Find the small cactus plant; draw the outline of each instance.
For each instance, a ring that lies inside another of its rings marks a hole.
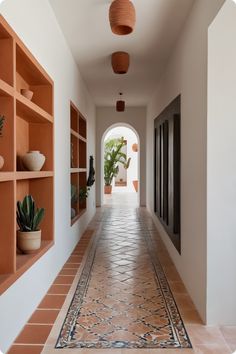
[[[40,224],[43,218],[45,213],[45,209],[43,208],[36,208],[35,203],[32,196],[31,195],[27,195],[22,202],[18,201],[17,204],[17,222],[21,232],[27,232],[38,231],[39,224]]]
[[[0,137],[2,137],[3,133],[3,129],[5,118],[4,116],[0,115]]]

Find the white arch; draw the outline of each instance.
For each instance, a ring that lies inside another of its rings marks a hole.
[[[138,143],[138,179],[139,183],[138,192],[138,206],[140,206],[140,152],[141,148],[140,139],[139,135],[135,128],[131,125],[127,123],[121,122],[110,125],[107,129],[106,129],[102,136],[101,143],[101,205],[105,204],[104,203],[103,196],[104,198],[104,144],[105,138],[108,132],[113,129],[117,127],[124,127],[128,128],[133,131],[136,136]]]

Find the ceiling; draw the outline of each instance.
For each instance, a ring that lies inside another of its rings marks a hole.
[[[137,106],[146,105],[155,90],[157,83],[182,27],[191,8],[194,0],[132,0],[136,10],[136,25],[133,33],[126,36],[115,36],[111,31],[108,18],[109,8],[112,0],[49,0],[74,57],[77,63],[82,76],[97,106],[109,106],[114,105],[119,93],[123,91],[127,106]],[[130,67],[127,75],[118,75],[113,73],[111,65],[111,54],[115,51],[127,51],[130,55]]]

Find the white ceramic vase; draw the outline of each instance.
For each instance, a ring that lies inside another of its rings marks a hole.
[[[45,162],[45,156],[38,151],[29,151],[27,154],[22,157],[22,161],[25,168],[30,171],[40,171],[43,166]]]
[[[18,229],[17,245],[18,247],[23,253],[28,254],[34,253],[36,251],[40,248],[41,244],[41,230],[29,232],[23,232],[19,230]]]
[[[4,164],[4,159],[0,154],[0,170],[3,168]]]

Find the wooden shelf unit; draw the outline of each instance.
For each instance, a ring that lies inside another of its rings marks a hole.
[[[87,133],[87,123],[85,118],[81,114],[75,105],[70,101],[70,107],[71,145],[71,157],[70,155],[71,163],[71,167],[70,171],[71,177],[71,185],[75,186],[77,195],[77,200],[71,201],[71,212],[73,208],[74,214],[71,213],[71,226],[75,223],[86,210],[87,205],[86,199],[82,200],[79,199],[79,193],[82,188],[86,188],[87,178],[87,139],[86,141]]]
[[[54,191],[53,132],[53,82],[45,71],[0,14],[0,114],[5,116],[3,135],[0,139],[0,153],[6,162],[0,172],[0,263],[0,295],[48,250],[54,244]],[[38,207],[45,207],[45,217],[41,225],[42,233],[42,242],[41,247],[35,254],[23,255],[17,248],[16,202],[22,200],[26,194],[31,194],[35,200]],[[21,162],[21,157],[30,150],[38,150],[46,156],[46,161],[41,171],[36,172],[26,171]],[[31,89],[34,93],[32,102],[21,95],[21,89]]]

